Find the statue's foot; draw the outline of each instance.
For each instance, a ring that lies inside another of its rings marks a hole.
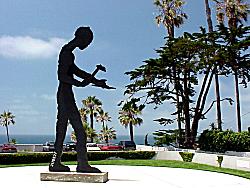
[[[94,167],[88,166],[77,166],[76,171],[80,173],[102,173],[99,169]]]
[[[64,165],[60,163],[52,166],[50,164],[49,169],[49,171],[52,172],[70,172],[70,168],[69,167]]]

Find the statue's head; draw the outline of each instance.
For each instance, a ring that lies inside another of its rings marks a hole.
[[[75,39],[77,43],[79,49],[82,50],[84,49],[92,42],[93,38],[93,33],[90,28],[91,27],[79,27],[75,32]]]

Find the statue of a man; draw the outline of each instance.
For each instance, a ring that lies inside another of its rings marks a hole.
[[[99,80],[95,78],[93,74],[90,74],[78,68],[74,63],[75,57],[72,52],[77,48],[83,50],[92,42],[93,38],[93,33],[89,27],[81,27],[76,30],[74,38],[67,44],[63,46],[61,50],[59,55],[58,68],[58,75],[59,85],[57,93],[57,108],[58,112],[57,115],[56,130],[55,151],[52,158],[51,162],[49,166],[49,171],[56,172],[66,172],[71,171],[69,167],[62,164],[61,161],[61,157],[63,148],[63,144],[65,137],[67,129],[68,121],[71,124],[75,132],[77,141],[76,143],[77,159],[77,167],[75,171],[85,173],[97,173],[101,172],[99,169],[92,167],[88,164],[86,143],[87,137],[81,121],[80,115],[77,106],[75,102],[74,95],[72,90],[72,86],[80,87],[84,87],[90,83],[92,83],[96,86],[108,89],[105,80]],[[75,79],[73,75],[84,79],[82,82]]]

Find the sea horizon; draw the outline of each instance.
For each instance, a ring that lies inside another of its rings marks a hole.
[[[46,142],[55,140],[55,135],[51,134],[16,134],[14,135],[10,135],[10,141],[13,139],[15,139],[17,144],[43,144]],[[145,144],[145,135],[134,135],[134,140],[136,144]],[[113,140],[110,140],[110,143],[117,143],[122,140],[130,140],[130,136],[128,135],[117,135],[117,139]],[[1,134],[0,137],[0,144],[8,143],[7,142],[7,136],[3,134]],[[149,134],[148,138],[148,142],[149,144],[153,144],[154,142],[153,136]],[[69,142],[71,141],[70,135],[66,135],[64,143]]]

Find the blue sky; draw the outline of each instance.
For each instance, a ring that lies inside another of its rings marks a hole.
[[[76,49],[76,64],[81,68],[89,72],[94,70],[96,64],[104,64],[107,69],[107,73],[98,73],[97,78],[108,78],[108,83],[118,89],[111,91],[88,87],[74,89],[78,107],[81,107],[81,100],[93,94],[102,101],[104,110],[110,113],[113,121],[108,124],[116,129],[118,134],[126,135],[129,131],[124,129],[117,120],[119,107],[116,106],[120,100],[124,99],[123,94],[125,85],[129,83],[129,78],[123,73],[141,65],[144,59],[158,57],[154,50],[164,45],[164,37],[166,32],[163,27],[157,27],[154,21],[156,11],[152,0],[104,0],[76,0],[72,1],[60,0],[27,0],[23,1],[11,0],[0,0],[0,78],[1,82],[0,93],[0,111],[9,110],[16,116],[16,125],[10,127],[10,134],[54,134],[56,115],[56,92],[58,83],[56,74],[57,68],[57,57],[62,45],[71,39],[75,30],[79,26],[90,26],[94,32],[94,41],[83,53]],[[184,31],[194,32],[198,31],[200,26],[206,26],[203,1],[188,0],[185,10],[189,18],[181,28],[177,30],[178,36]],[[135,129],[135,134],[140,135],[153,132],[165,128],[153,122],[153,119],[169,115],[172,108],[168,103],[155,110],[150,105],[143,113],[144,124]],[[225,128],[235,128],[234,106],[223,103],[223,119],[225,123]],[[221,79],[221,88],[222,96],[233,96],[233,83],[231,78]],[[248,113],[250,99],[248,95],[249,89],[241,89],[242,99],[242,114]],[[208,114],[208,120],[201,122],[200,131],[211,123],[215,121],[215,110]],[[244,115],[243,129],[247,128],[250,123],[250,116]],[[208,100],[214,100],[214,90],[212,86]],[[6,134],[3,126],[0,130],[0,134]],[[101,125],[96,124],[97,131]]]

